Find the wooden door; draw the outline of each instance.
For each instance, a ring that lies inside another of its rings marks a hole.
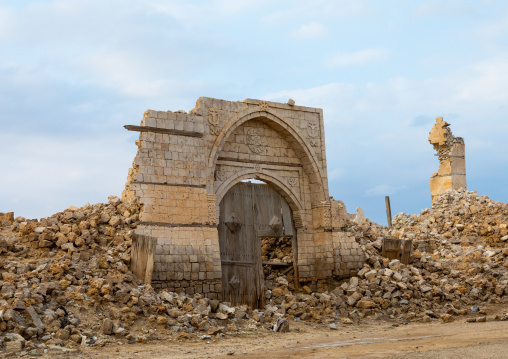
[[[220,215],[218,228],[222,270],[222,283],[223,301],[230,301],[233,305],[246,304],[254,308],[262,308],[264,304],[264,279],[262,270],[261,251],[261,237],[277,237],[285,235],[291,235],[295,232],[290,209],[283,197],[276,191],[265,184],[253,184],[249,182],[240,182],[231,188],[225,195],[220,204]]]

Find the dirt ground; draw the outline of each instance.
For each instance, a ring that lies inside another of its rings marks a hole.
[[[466,323],[466,317],[456,317],[455,321],[446,324],[436,321],[429,323],[401,323],[369,320],[359,324],[349,325],[337,324],[337,330],[332,330],[326,325],[291,322],[291,331],[287,333],[274,333],[264,328],[255,333],[246,332],[236,335],[226,334],[224,338],[212,338],[202,340],[198,335],[190,339],[177,340],[176,335],[167,336],[145,344],[121,344],[113,343],[103,347],[81,347],[78,351],[64,352],[57,350],[49,350],[42,358],[86,358],[115,359],[202,358],[228,358],[238,356],[244,358],[422,358],[508,358],[508,321],[494,321],[495,315],[508,312],[508,304],[501,304],[487,309],[487,323]]]

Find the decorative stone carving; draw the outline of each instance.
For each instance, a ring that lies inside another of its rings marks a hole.
[[[215,177],[217,181],[223,181],[225,180],[227,176],[227,172],[226,171],[219,168],[220,169],[217,169],[215,173]]]
[[[259,172],[263,169],[262,168],[260,164],[255,164],[254,167],[254,169],[257,171],[255,172]]]
[[[297,178],[293,177],[289,177],[288,180],[289,185],[292,187],[294,187],[295,186],[297,182]]]
[[[318,124],[314,123],[308,123],[307,134],[308,132],[309,140],[310,144],[315,147],[317,146],[319,141],[318,142],[317,136],[318,138],[319,134]]]
[[[300,212],[301,211],[294,211],[293,214],[293,220],[296,228],[303,228],[303,221],[302,216]]]
[[[239,230],[242,226],[242,224],[240,218],[234,213],[232,213],[229,218],[225,223],[229,230],[233,233],[234,233]]]
[[[218,135],[220,132],[220,122],[223,122],[225,115],[224,113],[219,110],[215,107],[211,107],[209,110],[208,117],[208,121],[210,125],[210,134],[214,135]]]
[[[259,110],[262,111],[267,111],[268,109],[268,102],[264,101],[261,101],[259,104]]]
[[[207,196],[208,204],[208,223],[212,225],[216,225],[217,223],[217,212],[218,214],[217,208],[218,204],[216,203],[217,201],[216,195],[212,194],[208,194]]]
[[[332,228],[332,217],[331,202],[329,201],[321,201],[312,204],[312,208],[317,211],[320,218],[320,224],[324,229],[325,230],[331,230]]]
[[[247,143],[250,150],[255,153],[260,154],[264,151],[263,145],[262,143],[262,139],[258,132],[259,131],[255,128],[250,128],[247,132]]]

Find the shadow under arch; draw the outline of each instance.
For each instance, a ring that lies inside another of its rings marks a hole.
[[[223,147],[226,141],[233,132],[236,129],[248,121],[255,120],[262,122],[271,127],[276,131],[285,135],[291,145],[295,147],[295,151],[299,156],[305,172],[309,175],[311,183],[320,186],[314,193],[319,197],[315,200],[322,201],[328,200],[328,189],[324,179],[321,167],[318,165],[317,160],[310,149],[309,145],[292,126],[282,119],[271,113],[264,111],[255,111],[246,114],[237,119],[230,120],[224,127],[220,134],[217,137],[211,151],[209,158],[208,168],[211,168],[211,172],[214,173],[219,154]]]
[[[256,172],[251,169],[246,169],[241,171],[235,176],[230,177],[219,186],[215,192],[217,204],[221,202],[228,190],[238,183],[244,180],[253,178],[258,180],[262,180],[275,189],[286,201],[294,213],[303,209],[300,200],[295,195],[292,190],[281,181],[268,173],[262,171],[260,172]]]

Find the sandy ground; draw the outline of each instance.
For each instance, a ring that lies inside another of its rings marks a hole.
[[[466,317],[457,317],[454,322],[444,324],[440,322],[400,324],[395,323],[370,321],[360,324],[346,326],[338,323],[338,330],[330,330],[328,326],[315,324],[311,325],[299,322],[292,322],[290,333],[274,333],[268,330],[262,329],[256,333],[244,333],[234,336],[229,334],[223,339],[201,340],[198,336],[193,339],[177,340],[174,335],[144,344],[110,344],[104,347],[85,347],[76,352],[62,353],[58,350],[50,350],[43,358],[115,358],[119,359],[142,358],[229,358],[233,357],[256,358],[410,358],[508,358],[508,321],[493,321],[495,314],[508,312],[508,305],[504,304],[488,309],[487,314],[488,321],[484,323],[465,323]]]

